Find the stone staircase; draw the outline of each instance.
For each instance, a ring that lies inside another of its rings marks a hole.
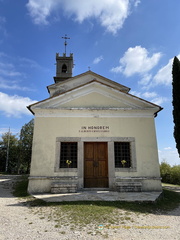
[[[142,190],[142,183],[140,182],[133,182],[131,181],[127,182],[123,181],[121,182],[116,182],[115,187],[116,185],[116,191],[121,192],[141,192]]]
[[[77,184],[75,183],[67,183],[55,182],[51,184],[51,193],[73,193],[77,192]]]
[[[51,184],[51,193],[73,193],[77,192],[77,177],[69,176],[70,177],[65,176],[67,177],[60,177],[60,178],[56,180],[56,179],[54,179],[55,181],[54,180]]]

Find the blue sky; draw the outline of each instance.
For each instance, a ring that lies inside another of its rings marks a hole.
[[[180,57],[180,46],[179,42],[180,30],[179,18],[180,0],[145,0],[75,0],[21,0],[17,1],[11,0],[0,0],[0,134],[7,132],[10,126],[12,134],[19,133],[22,126],[34,117],[25,107],[36,101],[42,100],[48,97],[47,86],[53,83],[53,76],[55,76],[55,52],[64,53],[63,37],[66,33],[69,37],[67,49],[67,54],[73,52],[75,66],[73,70],[73,75],[81,74],[89,69],[99,74],[131,88],[131,93],[159,105],[165,108],[158,115],[156,121],[157,137],[160,161],[165,160],[172,165],[179,164],[179,160],[173,136],[172,101],[172,63],[174,56]]]

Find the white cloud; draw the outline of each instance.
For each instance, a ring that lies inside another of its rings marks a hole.
[[[149,101],[155,104],[160,105],[169,100],[168,99],[168,98],[160,96],[155,92],[143,92],[131,91],[130,93],[133,95],[143,99],[147,99]]]
[[[93,64],[97,64],[101,61],[103,60],[103,56],[98,56],[100,57],[95,58],[93,62]]]
[[[8,76],[20,76],[24,75],[20,72],[19,72],[16,70],[17,66],[23,67],[34,68],[38,69],[42,69],[42,67],[35,61],[31,59],[23,57],[15,57],[5,54],[7,53],[1,52],[0,53],[0,74],[2,74]]]
[[[6,18],[1,16],[0,17],[0,30],[3,30],[4,29],[4,25],[6,22]]]
[[[164,150],[171,150],[173,148],[169,147],[165,147]]]
[[[119,72],[123,73],[125,76],[129,77],[135,74],[139,74],[145,76],[152,68],[156,66],[160,59],[162,55],[160,52],[156,53],[155,53],[151,56],[149,56],[149,53],[147,49],[140,46],[137,46],[133,48],[132,47],[127,50],[124,55],[120,60],[120,65],[117,67],[111,69],[111,71],[118,73]]]
[[[8,76],[10,77],[21,76],[21,73],[15,70],[15,66],[14,68],[13,64],[9,63],[6,63],[0,62],[0,75]]]
[[[28,89],[30,88],[20,86],[17,81],[9,81],[4,79],[0,77],[0,89],[5,89],[14,90],[29,91],[33,91],[33,89]]]
[[[159,152],[159,158],[160,162],[166,161],[166,162],[172,166],[180,164],[179,160],[179,156],[177,150],[172,148],[170,149],[165,149],[157,151]]]
[[[22,76],[22,73],[16,70],[16,68],[12,62],[11,61],[10,56],[9,56],[2,52],[0,52],[0,76],[11,77],[17,77]]]
[[[20,59],[19,57],[20,66],[23,67],[27,67],[28,66],[30,68],[42,69],[42,67],[35,61],[34,60],[22,57]]]
[[[163,103],[168,101],[168,98],[160,96],[157,97],[152,99],[151,98],[151,102],[157,105],[162,105]]]
[[[27,7],[29,11],[31,16],[33,19],[35,24],[44,24],[44,25],[48,24],[47,18],[50,14],[52,10],[56,5],[58,1],[56,0],[29,0],[28,4],[27,2]],[[61,2],[60,0],[59,3]]]
[[[141,92],[134,91],[130,91],[130,94],[135,96],[141,98],[142,96]]]
[[[74,20],[80,23],[86,19],[93,18],[97,18],[101,25],[107,29],[107,31],[112,32],[114,35],[123,25],[125,20],[130,14],[132,8],[137,6],[140,2],[140,0],[105,0],[101,1],[93,0],[62,0],[28,0],[27,7],[33,20],[35,24],[49,24],[48,19],[54,11],[60,10],[64,10],[64,13],[70,16],[75,16]]]
[[[135,3],[135,7],[137,7],[139,5],[141,1],[140,0],[136,0]]]
[[[135,75],[133,74],[138,74],[141,78],[138,82],[138,84],[143,85],[143,88],[147,90],[158,85],[162,85],[169,86],[172,84],[172,69],[173,59],[175,58],[171,58],[166,65],[161,67],[154,76],[152,75],[151,71],[159,62],[163,54],[160,52],[155,53],[150,56],[148,55],[150,55],[147,49],[141,47],[141,46],[137,46],[133,48],[132,47],[127,50],[122,58],[120,58],[120,65],[111,69],[112,72],[118,73],[122,73],[126,76],[129,77]],[[167,100],[166,98],[160,99],[154,99],[156,103],[157,102],[163,102]],[[180,59],[180,54],[176,56]]]
[[[6,18],[2,16],[0,16],[0,28],[1,34],[2,32],[5,37],[7,34],[7,32],[4,25],[5,25],[6,21]],[[0,37],[2,38],[2,36]],[[2,41],[2,39],[0,40]]]
[[[31,89],[27,87],[21,86],[23,85],[19,83],[26,77],[26,74],[22,72],[17,70],[17,69],[21,67],[37,69],[41,69],[45,70],[35,61],[27,58],[18,57],[15,59],[12,57],[2,52],[0,52],[0,89],[18,90],[25,91],[34,91],[31,87]]]
[[[157,97],[157,93],[155,92],[145,92],[141,95],[143,95],[143,97],[148,98],[152,98]]]
[[[173,59],[170,59],[167,65],[166,65],[160,69],[154,77],[153,80],[152,85],[170,85],[172,82],[172,67]]]
[[[0,24],[2,24],[6,22],[6,18],[1,16],[0,17]]]
[[[138,84],[142,85],[146,85],[147,86],[150,82],[152,78],[152,75],[150,74],[144,74],[142,78],[140,78],[142,79],[138,81]]]
[[[26,107],[27,106],[31,104],[36,102],[27,97],[17,96],[18,95],[10,96],[7,94],[0,92],[0,110],[2,113],[8,117],[14,117],[18,118],[22,116],[23,115],[27,115],[31,114]]]
[[[19,86],[17,80],[14,79],[22,77],[21,78],[22,80],[23,74],[21,72],[17,71],[15,65],[10,62],[7,59],[10,57],[5,54],[1,52],[0,53],[0,89],[21,90],[29,90],[25,87]],[[6,80],[7,79],[9,80]]]
[[[141,98],[147,98],[147,99],[156,97],[159,95],[155,92],[142,92],[133,91],[129,92],[133,95],[134,95]]]
[[[154,77],[152,83],[153,86],[160,85],[167,85],[167,86],[172,84],[172,66],[174,58],[171,58],[167,64],[168,65],[163,66],[157,73]],[[180,58],[180,55],[176,56],[179,58]]]

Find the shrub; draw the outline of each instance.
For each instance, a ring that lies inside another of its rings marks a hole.
[[[161,163],[160,168],[160,173],[162,178],[162,182],[169,183],[170,183],[171,168],[171,166],[167,163],[165,161]]]
[[[163,161],[160,166],[160,171],[162,179],[162,182],[166,183],[177,184],[175,185],[180,185],[180,165],[176,165],[172,167],[167,163],[164,161]]]
[[[171,170],[170,179],[170,183],[180,185],[180,165],[176,165],[172,167]]]

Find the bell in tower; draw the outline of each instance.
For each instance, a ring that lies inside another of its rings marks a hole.
[[[69,56],[66,56],[66,49],[67,43],[66,39],[70,39],[65,35],[65,37],[63,37],[65,40],[65,44],[64,42],[65,48],[65,54],[64,52],[62,56],[59,55],[59,53],[56,53],[56,76],[54,78],[55,83],[61,82],[67,80],[67,79],[72,77],[73,60],[73,55],[71,52]]]

